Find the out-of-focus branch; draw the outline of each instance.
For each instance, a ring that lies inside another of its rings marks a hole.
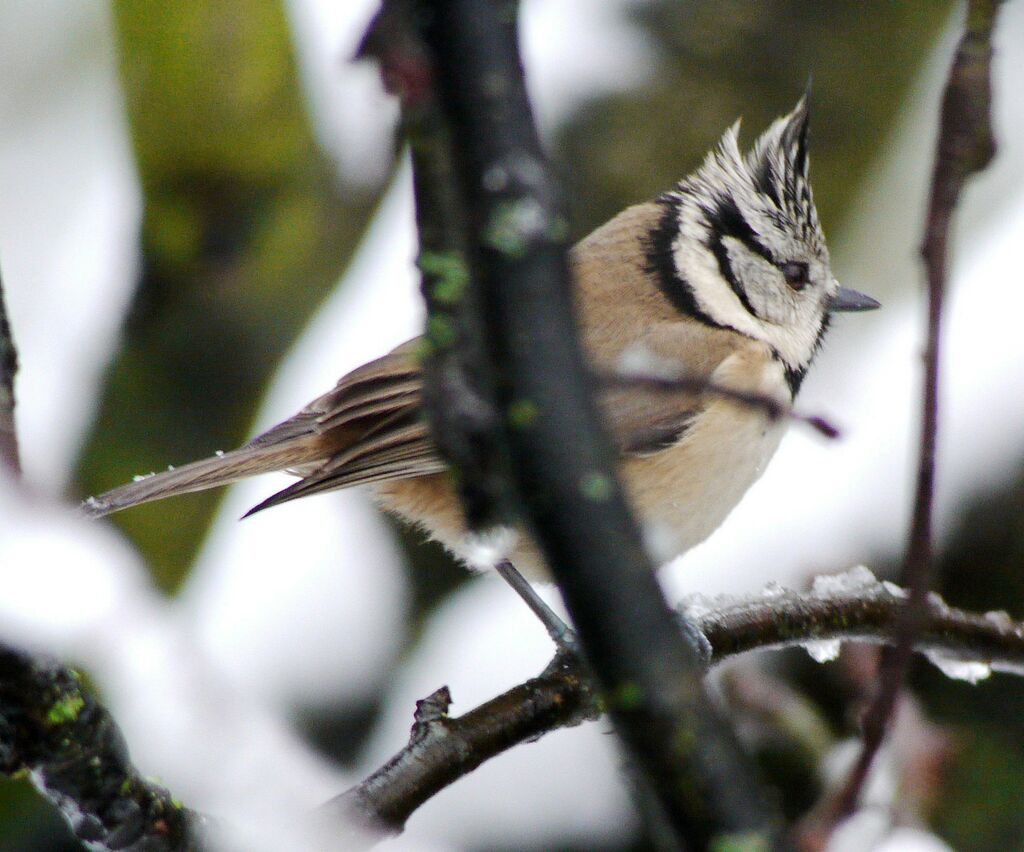
[[[130,762],[126,744],[113,718],[80,684],[76,674],[53,661],[0,645],[0,772],[10,775],[26,773],[31,782],[63,815],[76,836],[94,850],[134,850],[138,852],[181,852],[203,848],[198,835],[203,820],[176,801],[167,790],[142,777]]]
[[[807,425],[828,439],[840,438],[840,430],[823,417],[801,414],[775,397],[727,387],[699,377],[681,375],[663,376],[633,372],[611,372],[599,375],[597,381],[603,387],[621,387],[630,386],[665,392],[688,391],[695,393],[705,393],[727,399],[743,406],[762,411],[772,420],[786,419]]]
[[[927,596],[933,580],[932,527],[936,442],[938,426],[939,364],[943,298],[946,289],[949,227],[966,179],[985,168],[996,153],[991,121],[991,81],[992,37],[999,0],[969,0],[967,11],[967,23],[948,76],[942,103],[937,146],[921,254],[926,268],[928,301],[927,342],[925,350],[921,434],[914,508],[902,578],[911,591],[904,611],[895,627],[896,645],[883,655],[880,686],[863,719],[863,748],[846,784],[831,801],[825,802],[815,818],[831,825],[854,811],[873,760],[883,740],[911,659],[915,641],[927,618]]]
[[[327,813],[338,813],[343,824],[362,824],[385,834],[397,834],[417,807],[451,783],[503,751],[551,731],[595,716],[599,707],[580,669],[570,659],[556,658],[544,673],[456,719],[446,716],[450,697],[444,689],[419,705],[409,744],[366,780],[324,806]],[[692,599],[683,606],[707,643],[709,666],[749,651],[810,645],[811,650],[820,650],[822,642],[890,642],[908,596],[906,591],[890,583],[877,582],[867,569],[858,569],[836,578],[820,578],[809,593],[776,589],[751,598],[719,597],[712,600]],[[973,667],[966,672],[992,670],[1024,675],[1024,625],[1003,612],[979,614],[950,607],[934,595],[927,597],[924,623],[915,640],[915,649],[926,654],[945,671],[955,673],[958,662]]]
[[[495,374],[496,408],[502,419],[498,433],[509,457],[508,473],[529,527],[559,585],[588,661],[599,681],[613,721],[677,844],[696,848],[758,842],[769,845],[782,820],[734,736],[704,693],[700,653],[679,628],[661,593],[616,476],[615,457],[606,438],[575,329],[566,242],[567,226],[552,176],[534,128],[517,47],[517,3],[503,0],[416,0],[436,73],[438,96],[450,131],[456,172],[466,213],[469,268],[479,295],[480,319]]]
[[[16,475],[20,472],[20,461],[14,414],[15,409],[14,382],[18,367],[17,352],[6,310],[2,277],[0,277],[0,464],[8,466]]]
[[[80,685],[77,674],[44,656],[30,654],[0,643],[0,774],[11,776],[26,775],[37,790],[61,812],[74,834],[92,850],[123,850],[127,852],[181,852],[202,848],[198,837],[203,818],[181,806],[164,788],[142,778],[129,759],[126,743],[112,716]],[[13,382],[17,367],[17,355],[4,302],[3,285],[0,279],[0,466],[8,466],[16,475],[20,473],[18,445],[15,423]]]

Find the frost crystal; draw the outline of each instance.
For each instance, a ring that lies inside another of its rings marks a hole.
[[[706,596],[699,593],[695,593],[686,597],[680,604],[680,610],[687,619],[691,621],[697,621],[714,610],[714,602]]]
[[[909,595],[903,588],[887,580],[881,584],[886,592],[893,597],[898,598],[905,598]]]
[[[814,578],[811,592],[818,597],[830,597],[862,590],[877,583],[877,579],[871,570],[861,565],[839,574],[831,575],[820,575]]]
[[[974,684],[986,679],[991,675],[992,671],[990,664],[980,661],[964,660],[948,656],[940,652],[930,651],[925,653],[926,658],[948,677],[957,680],[961,680]]]
[[[815,640],[806,642],[801,645],[815,662],[824,663],[835,660],[839,655],[842,643],[840,639],[829,639],[825,640]]]

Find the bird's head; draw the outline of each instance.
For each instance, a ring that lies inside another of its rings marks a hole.
[[[808,175],[808,103],[805,95],[791,113],[776,120],[745,154],[739,151],[738,123],[729,129],[698,170],[658,200],[666,208],[661,225],[652,238],[652,254],[664,292],[680,310],[714,326],[726,327],[768,344],[784,364],[794,392],[820,344],[832,312],[878,308],[874,299],[840,287],[831,269],[829,254],[815,207]]]

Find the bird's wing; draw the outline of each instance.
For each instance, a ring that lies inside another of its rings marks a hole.
[[[620,356],[616,363],[598,369],[601,407],[618,448],[624,455],[645,455],[657,452],[678,442],[698,415],[716,397],[700,390],[703,383],[713,382],[720,366],[745,344],[735,332],[677,319],[673,322],[652,325],[634,346],[633,353],[638,364],[622,364],[630,359]],[[672,377],[680,379],[681,383],[673,384]]]
[[[446,468],[431,442],[422,409],[421,374],[415,339],[344,376],[332,390],[313,401],[295,415],[269,429],[239,449],[150,476],[85,501],[83,508],[90,516],[99,516],[167,497],[216,487],[256,474],[287,469],[301,478],[252,509],[248,514],[306,495],[357,485],[424,476],[441,472]],[[649,454],[678,441],[703,404],[700,393],[618,384],[601,389],[600,402],[619,451],[625,454]],[[709,367],[717,363],[717,357],[708,360]]]
[[[706,403],[701,394],[656,386],[616,381],[615,386],[601,392],[600,399],[607,425],[620,452],[625,455],[649,455],[677,443]]]

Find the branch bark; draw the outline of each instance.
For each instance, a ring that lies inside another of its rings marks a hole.
[[[0,276],[0,464],[4,464],[16,475],[20,475],[20,459],[15,422],[15,407],[14,382],[18,367],[17,352],[6,310],[2,276]]]
[[[999,0],[972,0],[968,3],[967,23],[948,76],[942,102],[938,140],[921,255],[926,269],[928,301],[927,338],[924,360],[921,433],[914,509],[902,574],[903,582],[911,588],[908,602],[895,628],[896,644],[882,656],[880,687],[863,718],[863,748],[847,781],[834,798],[823,805],[816,817],[828,826],[853,813],[873,762],[887,729],[911,660],[915,639],[926,621],[928,593],[933,581],[932,515],[938,423],[939,369],[942,311],[947,279],[949,229],[962,189],[969,177],[985,168],[996,153],[991,121],[991,81],[992,37]]]
[[[451,698],[446,686],[418,704],[409,744],[363,782],[324,805],[325,812],[337,814],[341,825],[365,826],[383,834],[398,834],[414,811],[427,800],[486,761],[516,745],[535,740],[547,732],[599,717],[600,709],[577,660],[567,656],[556,656],[543,673],[457,718],[447,716]],[[356,841],[366,834],[354,835]]]
[[[595,717],[602,709],[580,667],[571,659],[556,657],[542,674],[454,720],[446,715],[450,697],[444,689],[427,700],[431,713],[425,716],[420,703],[409,744],[366,780],[324,806],[325,812],[339,816],[342,825],[364,825],[382,836],[400,833],[411,814],[432,796],[489,759],[514,746],[537,739],[545,733]],[[890,643],[909,594],[901,587],[877,581],[865,568],[839,579],[823,578],[808,593],[780,590],[750,598],[720,597],[708,602],[697,598],[683,605],[708,648],[707,664],[712,667],[740,654],[756,650],[779,649],[826,641]],[[915,649],[941,664],[958,661],[985,665],[994,670],[1024,676],[1024,622],[1015,622],[1004,612],[974,613],[947,606],[936,594],[926,598],[924,623],[915,640]],[[373,845],[362,835],[364,845]]]
[[[10,775],[25,773],[37,789],[62,813],[75,835],[93,850],[127,850],[131,852],[180,852],[202,848],[198,837],[203,818],[183,807],[163,787],[142,778],[130,761],[125,741],[113,718],[80,684],[78,675],[54,661],[0,645],[0,772]]]
[[[449,125],[469,232],[470,272],[480,296],[482,323],[493,367],[502,441],[510,456],[509,472],[527,522],[559,585],[588,659],[596,674],[614,722],[678,845],[700,848],[739,841],[771,843],[782,823],[733,733],[706,699],[699,650],[685,639],[661,594],[615,474],[615,459],[604,433],[593,396],[593,385],[576,338],[565,240],[567,224],[532,122],[516,42],[517,4],[508,0],[418,0],[425,36],[436,68],[439,98]]]
[[[422,295],[428,312],[422,350],[424,403],[434,444],[452,472],[470,527],[476,529],[501,522],[508,509],[508,492],[497,441],[497,415],[493,407],[493,376],[485,349],[475,288],[470,287],[468,262],[466,256],[466,221],[455,172],[451,135],[437,96],[434,65],[422,38],[419,14],[410,0],[389,0],[369,25],[355,56],[377,60],[385,88],[399,99],[401,110],[401,133],[408,146],[412,162]]]

